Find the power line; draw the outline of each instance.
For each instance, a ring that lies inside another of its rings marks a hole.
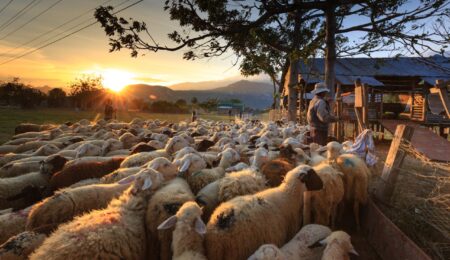
[[[15,0],[11,0],[1,9],[0,10],[0,15],[2,12],[3,11]]]
[[[19,48],[36,41],[37,40],[45,36],[47,36],[57,30],[66,25],[71,23],[71,22],[75,21],[84,16],[95,10],[96,8],[94,7],[81,14],[77,16],[50,30],[30,40],[19,45],[12,49],[11,49],[7,52],[0,54],[0,56],[5,56],[10,53]],[[43,41],[41,41],[37,44],[40,44],[49,40],[64,33],[64,30],[63,32],[58,34],[54,36],[52,36]],[[70,30],[92,19],[93,18],[90,18],[66,30]],[[102,5],[106,4],[112,1],[113,0],[107,0],[100,4]]]
[[[99,21],[94,21],[96,22],[91,23],[68,34],[53,41],[43,45],[35,49],[18,56],[10,59],[4,62],[0,63],[0,66],[8,63],[26,56],[46,47],[47,47],[73,35],[79,32],[96,24]],[[145,0],[140,0],[127,6],[113,13],[114,14],[120,13],[121,12],[138,4]]]
[[[7,21],[0,26],[0,32],[2,31],[17,20],[18,19],[26,13],[27,13],[27,9],[31,6],[31,7],[32,9],[34,7],[42,1],[43,0],[33,0],[28,4],[12,17]],[[39,1],[35,4],[33,4],[37,1]],[[32,6],[30,5],[34,5]]]
[[[11,35],[15,33],[42,15],[64,0],[57,0],[57,1],[48,7],[32,18],[25,23],[14,30],[11,31],[11,32],[0,38],[0,40],[2,40]]]

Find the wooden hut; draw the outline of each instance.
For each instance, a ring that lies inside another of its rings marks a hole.
[[[356,119],[354,106],[355,84],[357,79],[367,86],[368,96],[368,122],[374,126],[379,126],[382,119],[410,120],[426,126],[438,126],[442,129],[450,126],[450,117],[447,112],[449,108],[447,87],[450,81],[450,59],[440,56],[434,56],[429,58],[411,57],[385,58],[345,58],[337,59],[335,67],[336,75],[336,93],[342,92],[342,117],[346,122],[355,123]],[[313,59],[301,64],[301,72],[299,77],[306,82],[306,92],[311,91],[316,83],[324,80],[324,59]],[[436,86],[437,79],[442,81],[441,86]]]

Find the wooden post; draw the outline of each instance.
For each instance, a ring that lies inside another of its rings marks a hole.
[[[364,125],[366,129],[369,124],[368,109],[369,104],[368,99],[368,89],[369,89],[367,84],[363,84],[362,87],[362,100],[363,102],[362,113],[363,127]]]
[[[342,142],[343,139],[342,134],[341,128],[343,127],[342,120],[342,110],[341,84],[339,83],[337,83],[336,96],[335,98],[336,102],[335,111],[336,109],[336,114],[339,119],[339,121],[335,123],[334,134],[335,132],[336,137],[339,142]]]
[[[390,147],[383,170],[381,178],[382,181],[377,188],[376,193],[376,197],[381,200],[388,203],[394,191],[395,186],[398,176],[400,167],[401,167],[405,157],[406,157],[406,152],[400,149],[400,145],[402,140],[410,141],[412,138],[415,129],[407,125],[399,124],[396,129],[395,134]]]
[[[450,119],[450,101],[448,96],[448,92],[446,87],[443,81],[441,80],[436,80],[436,86],[435,88],[431,88],[430,91],[432,93],[438,93],[439,95],[445,110],[448,118],[449,117]]]

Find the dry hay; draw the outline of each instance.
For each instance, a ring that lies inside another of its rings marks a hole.
[[[402,166],[391,201],[389,205],[380,205],[384,212],[395,224],[421,247],[431,256],[435,259],[450,259],[450,164],[433,162],[415,150],[413,146],[408,142],[403,142],[400,148],[408,153]],[[380,181],[378,176],[372,185],[375,186]]]

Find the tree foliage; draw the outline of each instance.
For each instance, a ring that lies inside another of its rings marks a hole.
[[[48,94],[48,106],[51,107],[63,107],[65,103],[66,99],[66,93],[63,89],[59,88],[54,88],[50,90]]]
[[[102,82],[102,78],[99,76],[86,75],[82,75],[69,85],[70,92],[70,96],[73,101],[75,106],[81,109],[91,109],[94,105],[98,105],[100,101],[104,99],[107,93],[107,92],[103,86]]]

